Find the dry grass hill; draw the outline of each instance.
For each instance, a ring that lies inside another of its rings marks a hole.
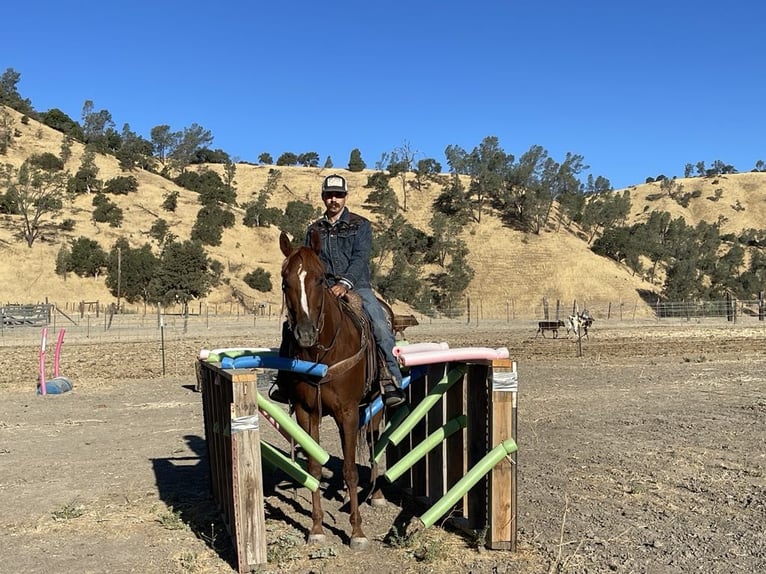
[[[480,225],[468,225],[463,234],[476,275],[467,293],[473,306],[486,318],[505,318],[507,313],[535,317],[544,298],[570,305],[573,300],[586,305],[599,301],[645,308],[637,293],[660,290],[616,263],[594,255],[577,233],[562,226],[548,228],[539,235],[526,234],[503,227],[496,218],[486,216]],[[107,252],[119,236],[126,236],[134,247],[152,241],[147,232],[157,218],[165,219],[180,239],[188,238],[199,207],[196,195],[153,173],[138,171],[131,174],[140,182],[138,191],[125,196],[109,196],[125,212],[121,229],[91,221],[92,195],[79,196],[66,207],[60,219],[72,218],[76,223],[72,232],[48,232],[30,248],[14,236],[19,220],[14,216],[0,216],[0,303],[49,301],[60,306],[83,300],[109,303],[114,300],[105,287],[103,278],[58,277],[54,272],[56,255],[61,247],[76,237],[85,236],[97,240]],[[630,189],[635,221],[645,217],[649,210],[660,209],[685,217],[691,224],[703,219],[713,223],[724,216],[724,231],[762,227],[766,210],[766,173],[747,173],[720,177],[717,181],[702,179],[679,180],[687,192],[700,188],[701,194],[685,209],[668,197],[653,199],[659,192],[659,184],[638,185]],[[282,259],[278,246],[278,229],[250,229],[241,224],[242,213],[237,213],[237,226],[224,232],[222,245],[208,248],[209,255],[224,264],[229,284],[216,288],[207,299],[208,304],[233,301],[233,287],[256,300],[280,306],[279,269]],[[18,167],[29,155],[44,152],[60,155],[62,134],[36,122],[21,123],[21,115],[9,109],[19,134],[1,161]],[[281,186],[270,204],[283,208],[290,199],[307,200],[320,207],[319,190],[322,178],[330,172],[321,168],[281,168]],[[270,167],[238,164],[235,179],[239,202],[249,201],[264,187]],[[435,186],[421,192],[409,192],[407,218],[418,227],[427,231],[432,202],[440,190]],[[362,203],[368,192],[363,187],[369,173],[351,173],[339,168],[330,170],[347,176],[350,188],[349,207],[366,214]],[[270,272],[275,289],[269,293],[254,292],[244,284],[241,277],[259,266]],[[115,158],[100,156],[96,160],[101,181],[122,175]],[[177,212],[171,214],[160,207],[165,193],[174,190],[180,193]],[[65,168],[73,173],[80,165],[83,147],[75,143]],[[719,200],[712,200],[719,188]]]

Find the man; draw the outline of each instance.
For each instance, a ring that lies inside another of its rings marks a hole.
[[[381,368],[381,382],[383,386],[384,402],[387,407],[395,407],[406,401],[401,386],[402,376],[396,359],[393,354],[395,339],[388,325],[384,312],[371,287],[369,263],[372,245],[372,227],[367,219],[346,209],[347,185],[345,178],[339,175],[330,175],[324,179],[321,191],[325,209],[323,217],[308,226],[305,244],[309,245],[312,232],[317,229],[321,238],[321,249],[319,255],[325,267],[325,275],[332,292],[336,297],[343,297],[352,290],[360,296],[364,310],[370,319],[373,335],[380,355],[385,358],[385,369]]]

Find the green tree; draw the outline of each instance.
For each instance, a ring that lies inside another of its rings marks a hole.
[[[118,176],[107,181],[104,186],[104,193],[110,193],[116,195],[125,195],[138,190],[138,182],[136,178],[132,176]]]
[[[81,126],[62,111],[56,108],[53,108],[40,114],[39,118],[42,123],[60,132],[71,139],[83,142],[85,141],[85,135]]]
[[[12,144],[15,133],[13,116],[4,108],[0,108],[0,155],[5,155]]]
[[[170,231],[170,227],[167,221],[161,218],[155,220],[151,226],[148,235],[157,241],[158,245],[162,246],[166,241],[175,239],[175,237]]]
[[[406,177],[408,173],[414,170],[414,160],[416,153],[407,141],[403,145],[396,148],[388,155],[387,169],[391,178],[398,178],[402,189],[402,209],[407,212],[408,190]]]
[[[276,163],[277,166],[294,166],[298,164],[298,157],[295,153],[289,152],[285,152],[279,156]]]
[[[68,245],[64,245],[58,250],[56,258],[55,271],[56,274],[65,278],[67,275],[71,268],[71,251]]]
[[[318,152],[307,152],[299,155],[297,159],[298,163],[299,164],[304,167],[317,167],[319,164],[319,160],[320,158]]]
[[[45,170],[33,165],[27,160],[20,167],[18,172],[9,164],[4,167],[0,166],[0,180],[7,190],[4,197],[4,202],[11,213],[21,215],[20,234],[30,248],[45,229],[54,227],[52,221],[61,211],[66,188],[66,177],[63,172]]]
[[[231,212],[226,211],[216,204],[206,204],[198,211],[197,218],[193,226],[191,233],[191,239],[199,242],[205,245],[217,246],[221,244],[224,229],[233,227],[235,222],[234,216]]]
[[[445,313],[450,314],[454,309],[454,303],[462,299],[464,291],[469,285],[474,275],[474,271],[467,260],[468,250],[464,242],[457,240],[455,248],[450,255],[450,260],[443,271],[430,274],[431,294],[436,307]]]
[[[64,168],[64,164],[62,160],[50,152],[45,152],[38,154],[34,154],[28,157],[28,161],[30,165],[34,166],[47,171],[62,171]]]
[[[117,135],[114,129],[114,124],[111,114],[108,110],[104,109],[96,111],[92,100],[86,100],[83,106],[82,113],[82,122],[84,137],[84,141],[89,148],[101,153],[109,153],[120,147],[114,145],[114,136]]]
[[[155,155],[163,166],[165,165],[169,155],[173,153],[181,138],[180,132],[172,132],[169,125],[158,125],[151,128],[150,135],[151,141]]]
[[[113,296],[120,296],[130,303],[141,301],[146,303],[150,302],[150,286],[159,264],[159,260],[153,253],[149,244],[144,244],[141,248],[133,249],[125,238],[119,238],[111,249],[106,262],[106,274],[105,285]]]
[[[433,206],[435,211],[455,220],[461,227],[468,223],[472,218],[470,198],[468,196],[465,188],[458,173],[452,173],[447,183],[434,201]]]
[[[430,158],[418,160],[415,170],[415,178],[411,185],[419,191],[427,187],[430,181],[438,181],[442,168],[441,164],[434,159]]]
[[[583,209],[582,224],[585,231],[589,233],[588,244],[592,242],[598,232],[602,232],[624,223],[630,213],[631,203],[629,190],[624,190],[622,194],[618,194],[608,191],[589,196]]]
[[[329,169],[333,168],[333,163],[331,158],[332,157],[328,155],[324,164],[324,169]]]
[[[71,157],[72,153],[71,149],[73,141],[73,139],[71,136],[65,135],[62,139],[60,150],[60,158],[63,164],[67,163]]]
[[[256,200],[245,203],[242,207],[246,210],[243,219],[243,224],[249,227],[264,227],[273,224],[279,224],[283,215],[281,210],[277,208],[269,208],[268,203],[276,190],[281,177],[281,171],[274,169],[270,169],[268,175],[267,180],[263,188],[259,191]]]
[[[201,243],[194,241],[179,242],[175,241],[165,245],[160,256],[158,266],[151,280],[149,288],[151,300],[167,305],[177,303],[182,304],[188,311],[188,303],[192,300],[204,297],[209,293],[214,281],[214,275],[211,269],[211,262],[208,258]]]
[[[200,124],[193,123],[190,127],[184,128],[174,148],[169,152],[168,157],[178,171],[183,173],[187,166],[191,164],[195,157],[196,152],[201,148],[205,148],[212,144],[213,138],[212,132],[203,128]]]
[[[124,217],[123,210],[102,193],[96,193],[93,198],[92,203],[94,207],[92,214],[93,221],[101,223],[108,223],[110,227],[117,228],[121,226]]]
[[[178,191],[173,190],[163,195],[163,201],[161,207],[165,210],[171,212],[175,212],[177,208],[179,195]]]
[[[309,224],[322,215],[322,211],[314,207],[307,203],[293,200],[287,203],[281,225],[281,230],[287,232],[292,238],[293,245],[298,246],[303,245],[306,234],[306,230]]]
[[[129,124],[125,123],[120,137],[121,145],[116,151],[115,155],[119,162],[120,168],[124,171],[131,171],[136,168],[149,169],[153,167],[153,163],[151,159],[153,154],[153,144],[131,130]]]
[[[272,156],[267,152],[262,152],[258,157],[258,162],[263,165],[272,165],[274,162]]]
[[[500,146],[498,138],[494,136],[487,136],[468,156],[468,171],[471,179],[468,191],[468,196],[472,201],[473,218],[477,223],[481,223],[482,214],[488,202],[495,200],[500,194],[508,174],[508,170],[514,159],[512,155],[507,155]]]
[[[21,78],[21,74],[12,68],[7,68],[4,73],[0,76],[0,105],[5,105],[21,113],[34,117],[35,113],[30,100],[22,98],[17,89],[17,85]]]
[[[360,172],[366,169],[366,164],[362,158],[361,151],[357,148],[355,148],[351,151],[348,166],[348,170],[352,172]]]
[[[79,237],[72,242],[70,256],[70,265],[68,271],[71,271],[82,277],[98,277],[102,269],[106,266],[107,260],[107,254],[100,246],[97,241],[86,237]]]
[[[99,169],[95,163],[95,154],[92,150],[86,149],[81,158],[81,164],[78,170],[73,177],[69,179],[68,186],[68,192],[72,195],[77,195],[85,193],[97,193],[101,190],[102,182],[98,179]]]

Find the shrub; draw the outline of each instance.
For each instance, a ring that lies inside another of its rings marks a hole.
[[[267,292],[272,290],[271,274],[260,267],[245,275],[243,279],[246,284],[253,289],[262,292]]]
[[[120,227],[123,220],[123,212],[121,208],[107,198],[107,197],[100,193],[95,195],[92,202],[95,207],[92,216],[94,221],[102,223],[108,223],[112,227]]]
[[[64,163],[60,158],[49,152],[39,154],[35,154],[29,157],[29,163],[34,166],[47,171],[60,171],[64,169]]]
[[[175,190],[164,195],[163,203],[160,205],[163,209],[170,212],[174,212],[177,208],[179,193]]]
[[[73,230],[75,226],[75,222],[74,220],[70,218],[65,218],[59,225],[59,229],[62,231],[71,231]]]
[[[107,181],[104,187],[105,192],[117,195],[127,195],[128,193],[137,191],[138,187],[138,183],[135,177],[131,176],[119,176]]]
[[[160,244],[162,244],[169,231],[169,226],[166,220],[160,218],[155,221],[152,225],[149,231],[149,235],[154,239]]]

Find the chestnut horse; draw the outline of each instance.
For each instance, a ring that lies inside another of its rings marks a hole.
[[[319,380],[298,374],[291,374],[290,384],[284,389],[294,407],[297,422],[318,442],[321,419],[329,414],[338,426],[342,446],[343,464],[343,476],[348,490],[351,531],[350,546],[355,549],[364,548],[369,542],[362,529],[358,500],[359,475],[356,463],[356,456],[360,419],[360,403],[369,391],[368,363],[372,357],[370,369],[374,369],[374,343],[370,329],[343,308],[343,303],[333,295],[325,281],[325,270],[318,255],[321,241],[318,233],[313,234],[309,246],[293,247],[287,234],[282,232],[280,236],[280,248],[285,257],[281,271],[283,295],[290,335],[294,339],[293,356],[299,359],[328,365],[327,374]],[[308,538],[308,543],[321,543],[325,538],[322,527],[323,513],[319,490],[312,493],[312,524]],[[309,456],[307,470],[318,480],[322,471],[320,463]],[[379,417],[371,422],[373,426],[379,422]]]

